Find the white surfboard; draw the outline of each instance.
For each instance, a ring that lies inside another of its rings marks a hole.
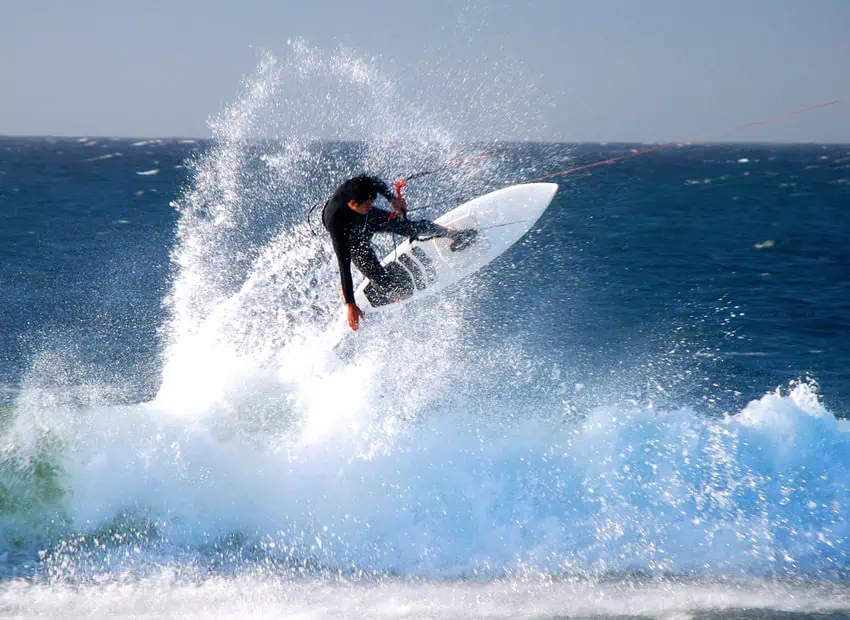
[[[406,240],[383,258],[382,265],[393,272],[397,280],[403,283],[401,294],[395,290],[389,295],[373,286],[369,280],[362,281],[355,292],[355,300],[359,308],[367,315],[431,295],[474,273],[510,248],[530,230],[548,207],[559,187],[552,183],[532,183],[511,186],[480,196],[457,207],[434,221],[439,224],[456,229],[476,228],[479,233],[472,243],[460,251],[450,251],[451,240],[444,238],[412,242]],[[345,320],[328,334],[335,351],[352,333]]]
[[[456,229],[475,228],[480,232],[472,243],[460,251],[450,251],[451,239],[437,238],[426,241],[404,241],[380,261],[383,266],[392,271],[404,285],[390,297],[365,280],[355,290],[355,302],[364,313],[378,311],[431,295],[474,273],[515,244],[536,222],[550,204],[558,188],[555,183],[533,183],[511,186],[480,196],[457,207],[434,221],[439,224]]]

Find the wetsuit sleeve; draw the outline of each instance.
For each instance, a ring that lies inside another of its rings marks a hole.
[[[382,180],[376,177],[370,177],[374,185],[376,191],[384,197],[387,201],[391,202],[395,197],[395,196],[389,186]]]
[[[390,217],[391,213],[382,209],[373,208],[368,214],[367,225],[367,231],[372,234],[379,232],[393,233],[400,234],[404,234],[401,227],[397,225],[397,220]]]
[[[337,257],[344,299],[346,304],[355,303],[354,297],[353,282],[351,272],[351,249],[346,237],[344,228],[338,225],[333,226],[329,229],[334,250]]]

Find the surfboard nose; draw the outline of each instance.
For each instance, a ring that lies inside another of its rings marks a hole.
[[[501,193],[507,201],[500,205],[505,219],[518,218],[536,218],[547,208],[559,188],[558,183],[530,183],[511,186],[497,191],[494,195]]]
[[[519,186],[529,189],[534,192],[535,198],[539,198],[541,200],[550,201],[558,190],[560,186],[556,183],[530,183]]]

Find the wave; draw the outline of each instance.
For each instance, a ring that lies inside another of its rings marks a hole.
[[[824,409],[807,383],[762,397],[734,415],[713,420],[686,408],[667,411],[599,406],[577,420],[542,404],[525,411],[478,413],[473,406],[435,407],[431,414],[408,419],[393,405],[394,415],[382,410],[367,368],[347,366],[294,390],[280,376],[241,385],[241,399],[232,391],[201,420],[190,420],[151,404],[77,412],[63,435],[36,439],[34,453],[4,451],[4,480],[15,480],[4,496],[4,531],[36,533],[49,524],[61,539],[43,558],[44,570],[67,569],[70,556],[88,572],[124,564],[137,569],[191,550],[208,563],[222,558],[238,566],[274,560],[284,566],[425,576],[501,576],[519,571],[592,576],[633,573],[835,577],[847,569],[849,437],[846,424]],[[331,394],[348,394],[344,408]]]

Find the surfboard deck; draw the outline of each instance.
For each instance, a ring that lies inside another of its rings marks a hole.
[[[474,273],[510,248],[532,227],[550,204],[558,188],[556,183],[534,183],[510,186],[481,196],[462,204],[435,220],[437,224],[456,229],[475,228],[480,232],[473,242],[462,250],[454,251],[450,250],[451,240],[447,238],[436,238],[425,241],[404,241],[382,259],[381,264],[392,273],[402,285],[390,296],[365,279],[355,290],[355,302],[364,313],[377,311],[432,295]]]

